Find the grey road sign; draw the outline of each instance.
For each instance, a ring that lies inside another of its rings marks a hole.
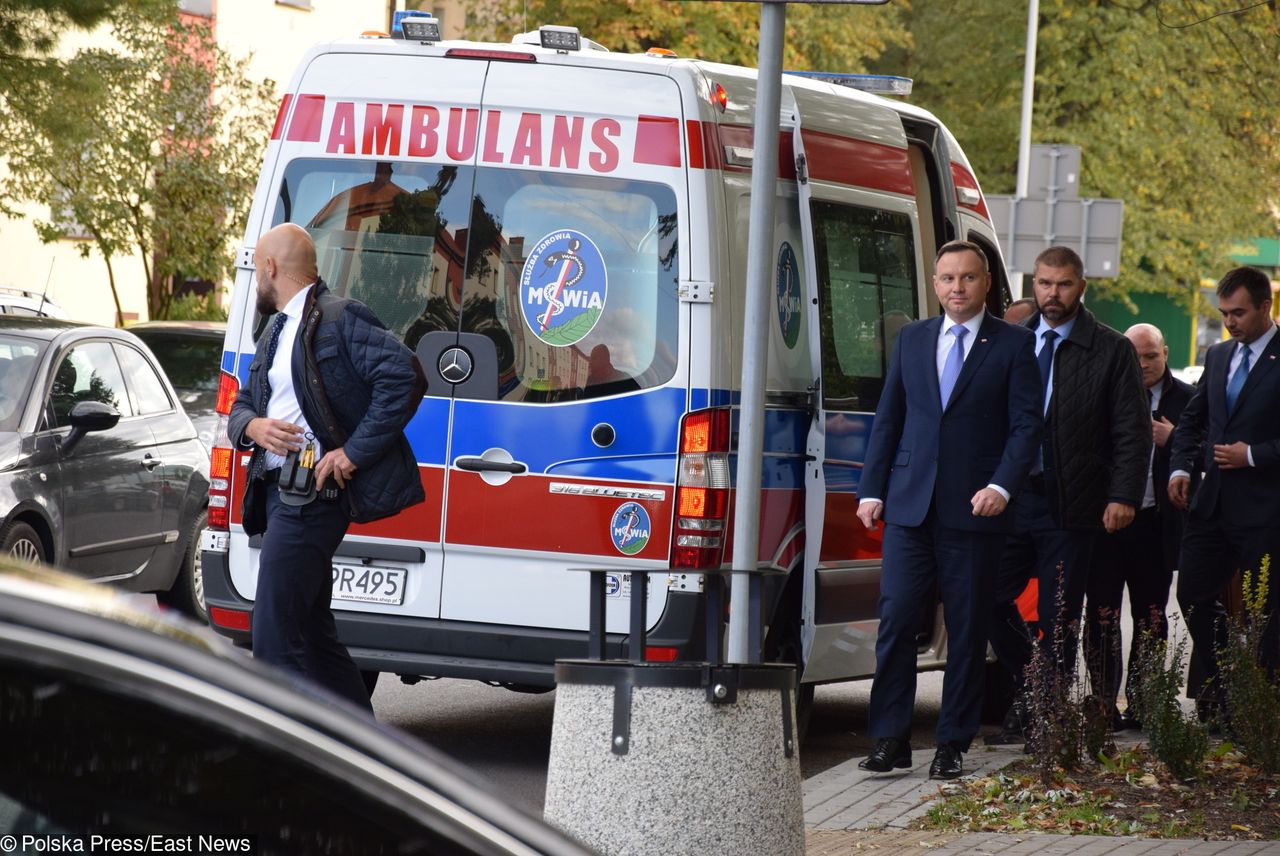
[[[1000,238],[1010,269],[1031,273],[1038,253],[1051,245],[1065,245],[1079,252],[1086,265],[1085,277],[1112,278],[1118,277],[1123,216],[1123,201],[1112,199],[1062,199],[1054,200],[1029,198],[1016,201],[1016,222],[1012,222],[1015,198],[1007,196],[987,196],[987,203],[996,233]]]
[[[1074,145],[1050,144],[1046,145],[1031,145],[1031,150],[1027,194],[1027,198],[1050,199],[1078,199],[1079,176],[1081,160],[1081,148]]]

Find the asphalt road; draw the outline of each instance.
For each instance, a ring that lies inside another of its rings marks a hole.
[[[493,781],[500,791],[540,813],[543,804],[556,694],[526,695],[469,681],[443,679],[406,686],[392,676],[383,675],[372,701],[379,720],[400,727]],[[801,750],[802,774],[806,778],[846,760],[867,753],[872,741],[865,736],[870,680],[818,687],[809,734]],[[931,747],[941,689],[941,673],[920,675],[913,742],[919,748]]]

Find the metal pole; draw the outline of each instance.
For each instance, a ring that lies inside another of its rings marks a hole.
[[[758,561],[758,537],[763,444],[765,373],[767,362],[770,281],[774,244],[774,213],[777,178],[782,59],[786,3],[769,1],[761,4],[757,97],[753,129],[752,173],[743,343],[744,347],[737,464],[729,638],[729,662],[749,663],[749,575],[742,572],[755,571]]]
[[[1021,111],[1019,149],[1015,191],[1010,210],[1011,219],[1010,234],[1016,236],[1016,222],[1017,202],[1027,196],[1029,179],[1031,136],[1038,23],[1038,0],[1028,0],[1028,10],[1022,106]],[[1009,284],[1015,299],[1023,297],[1021,273],[1014,267],[1017,254],[1015,236],[1006,248]]]
[[[1024,68],[1024,77],[1016,187],[1015,196],[1019,198],[1025,198],[1028,192],[1030,150],[1034,92],[1038,21],[1038,0],[1029,0]]]

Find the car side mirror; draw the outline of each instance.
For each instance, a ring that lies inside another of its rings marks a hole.
[[[118,424],[121,414],[113,407],[98,401],[83,401],[75,404],[69,415],[71,430],[62,442],[60,449],[62,455],[69,457],[74,449],[87,433],[112,429]]]

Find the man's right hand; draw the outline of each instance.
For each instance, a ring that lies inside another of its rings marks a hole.
[[[1168,485],[1168,495],[1170,500],[1174,506],[1181,510],[1185,510],[1188,506],[1190,481],[1189,477],[1183,476],[1175,476],[1170,481]]]
[[[883,507],[883,503],[879,501],[866,501],[859,504],[856,514],[858,518],[867,530],[871,531],[875,531],[882,516]]]
[[[245,435],[259,446],[277,455],[285,456],[291,451],[301,450],[303,431],[302,427],[283,420],[258,417],[251,420],[245,428]]]

